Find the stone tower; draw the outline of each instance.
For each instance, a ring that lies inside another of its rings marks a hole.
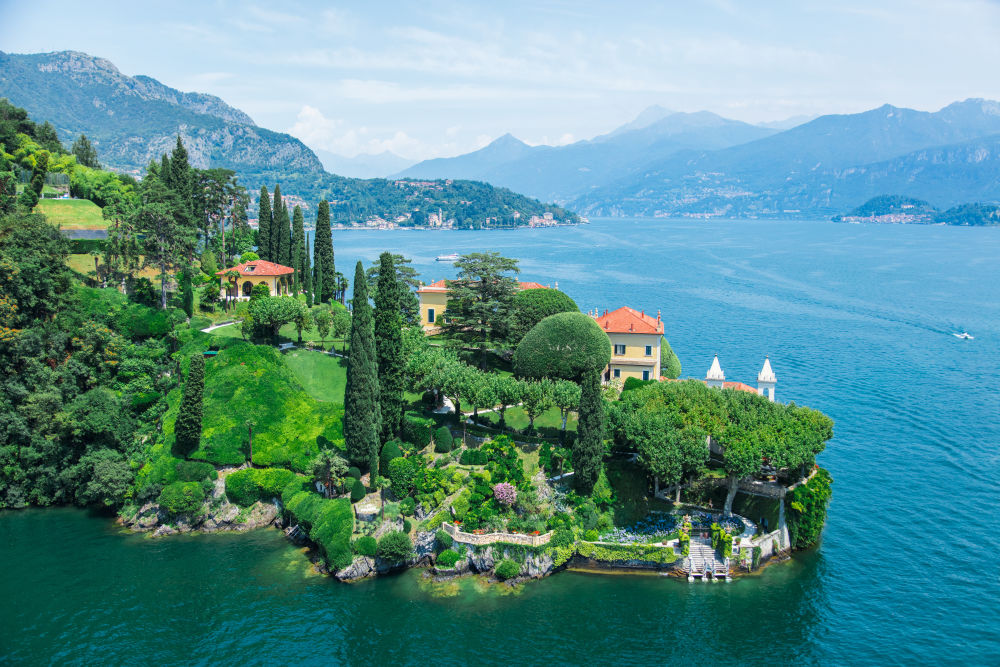
[[[758,376],[758,386],[757,390],[759,395],[766,395],[772,403],[775,399],[776,376],[773,371],[768,358],[766,357],[761,371]]]
[[[705,382],[708,387],[723,388],[725,379],[725,376],[721,368],[717,354],[715,356],[711,366],[706,375]]]

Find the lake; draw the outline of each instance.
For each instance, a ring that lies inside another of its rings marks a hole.
[[[441,253],[493,250],[521,259],[521,279],[559,285],[585,311],[626,305],[663,315],[668,339],[683,364],[683,376],[703,377],[716,353],[728,378],[753,384],[767,354],[777,376],[777,398],[821,409],[835,419],[835,436],[818,460],[836,480],[826,531],[820,547],[731,584],[692,584],[654,577],[565,573],[512,590],[468,579],[456,584],[428,584],[417,572],[349,586],[312,574],[305,557],[276,531],[152,540],[120,533],[107,518],[69,509],[0,513],[0,663],[123,663],[144,655],[148,661],[207,663],[555,663],[606,662],[834,663],[993,662],[1000,658],[1000,586],[996,572],[1000,512],[1000,230],[984,228],[842,225],[823,222],[644,220],[614,219],[582,226],[501,232],[334,231],[337,268],[351,279],[355,261],[373,262],[385,248],[411,257],[426,280],[455,276],[453,266],[433,261]],[[951,335],[966,330],[976,337],[968,342]]]

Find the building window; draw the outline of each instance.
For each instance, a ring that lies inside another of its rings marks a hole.
[[[614,355],[624,355],[627,347],[623,344],[614,344]]]
[[[428,319],[428,323],[434,323],[435,321],[435,311],[433,308],[429,308],[427,312],[428,312],[427,319]]]
[[[650,373],[648,370],[644,370],[643,372],[642,370],[642,379],[643,381],[647,381],[651,378],[649,378]]]
[[[620,378],[621,373],[621,369],[616,368],[614,369],[613,370],[613,377],[616,378]]]
[[[652,356],[652,346],[650,345],[646,345],[645,348],[645,356]]]

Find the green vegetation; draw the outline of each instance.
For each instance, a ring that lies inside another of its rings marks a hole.
[[[284,355],[285,364],[294,372],[296,377],[305,390],[316,400],[343,405],[346,378],[346,363],[344,359],[323,354],[304,351],[291,351]]]
[[[36,207],[36,211],[43,214],[51,223],[62,229],[106,229],[109,223],[103,217],[101,208],[90,201],[85,199],[40,199]]]
[[[242,506],[248,506],[259,500],[268,501],[272,498],[281,497],[283,489],[296,477],[292,471],[280,468],[266,468],[262,469],[248,468],[233,472],[226,477],[225,484],[227,497],[233,502]]]
[[[359,538],[353,542],[353,549],[356,554],[368,557],[375,557],[377,550],[377,542],[374,537],[365,535]]]
[[[449,337],[479,349],[479,366],[484,367],[488,341],[500,341],[505,339],[509,328],[514,298],[519,286],[514,276],[518,273],[517,260],[504,257],[495,252],[463,254],[455,263],[459,279],[447,281],[448,289],[447,316],[443,329]]]
[[[785,498],[788,526],[793,548],[802,549],[815,545],[819,540],[825,523],[827,509],[832,493],[832,478],[826,469],[819,468],[814,476],[806,483],[792,490]]]
[[[412,557],[414,550],[412,542],[409,537],[405,532],[397,531],[390,531],[384,535],[378,540],[377,551],[378,557],[390,563],[400,563]]]
[[[329,203],[324,199],[319,203],[315,228],[314,251],[315,262],[314,273],[314,288],[318,296],[317,301],[323,303],[331,302],[337,290],[335,275],[335,258],[332,242]]]
[[[435,564],[438,568],[445,569],[452,569],[458,561],[463,558],[455,551],[449,548],[447,548],[435,558]]]
[[[449,428],[446,426],[441,426],[434,432],[435,451],[438,453],[447,453],[452,450],[453,442],[453,438]]]
[[[520,574],[521,568],[520,564],[510,559],[504,559],[497,563],[494,570],[498,579],[505,581],[515,578]]]
[[[204,490],[199,482],[190,482],[176,481],[163,488],[157,500],[158,504],[172,516],[190,514],[200,508],[205,498]]]
[[[548,316],[563,312],[578,312],[579,308],[573,299],[563,292],[556,289],[537,288],[519,291],[514,297],[512,305],[512,320],[508,334],[510,342],[515,345],[536,325]]]
[[[611,356],[611,345],[608,336],[590,316],[577,312],[567,312],[550,316],[544,319],[529,332],[518,345],[514,355],[514,369],[519,376],[579,381],[587,375],[597,373],[609,363]]]
[[[345,392],[345,415],[343,428],[348,457],[352,463],[369,466],[373,480],[378,471],[379,436],[381,420],[375,334],[371,307],[368,301],[367,286],[361,261],[356,264],[355,278],[354,311],[351,328],[351,345],[349,354]]]
[[[202,430],[204,383],[204,371],[205,367],[204,356],[196,353],[192,356],[177,419],[174,428],[175,439],[174,450],[180,457],[187,457],[200,447]]]
[[[660,345],[661,343],[661,350],[660,354],[661,360],[661,374],[668,379],[678,379],[682,371],[681,362],[670,346],[666,338],[661,336]]]
[[[572,460],[574,472],[574,484],[580,493],[589,494],[598,480],[602,466],[604,451],[604,409],[600,391],[600,385],[597,371],[590,373],[583,378],[579,412],[578,433],[572,451]]]
[[[286,500],[283,493],[283,500],[286,509],[298,524],[307,530],[310,539],[318,545],[326,561],[337,570],[346,567],[352,562],[351,536],[353,529],[353,511],[347,499],[325,499],[314,493],[307,491],[297,491]]]
[[[384,251],[380,256],[377,288],[375,294],[374,327],[381,423],[380,436],[383,442],[399,436],[403,405],[404,378],[403,373],[405,364],[402,346],[402,327],[403,323],[400,295],[402,288],[398,281],[392,254]]]
[[[367,494],[367,490],[363,483],[359,480],[354,480],[351,486],[350,498],[352,503],[360,502]]]

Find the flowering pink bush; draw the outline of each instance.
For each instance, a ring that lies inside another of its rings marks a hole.
[[[517,496],[515,487],[509,483],[503,482],[494,486],[494,498],[502,505],[511,506],[515,503]]]

